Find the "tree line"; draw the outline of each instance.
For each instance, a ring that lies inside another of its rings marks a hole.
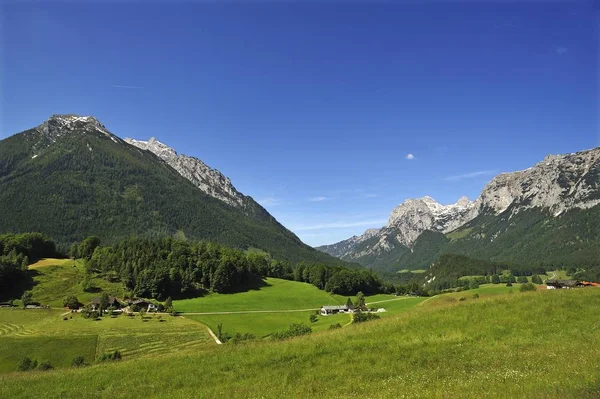
[[[4,234],[0,235],[0,296],[10,295],[14,291],[15,287],[22,285],[24,281],[28,279],[27,271],[30,263],[44,257],[50,257],[55,256],[56,252],[55,245],[49,238],[42,234],[38,233],[25,233],[21,234]]]
[[[71,256],[86,259],[86,270],[90,273],[102,274],[106,278],[112,281],[120,280],[133,296],[161,299],[168,297],[178,298],[198,295],[204,292],[231,293],[263,285],[262,278],[273,277],[309,283],[322,290],[341,295],[353,295],[360,291],[369,294],[384,292],[394,293],[397,288],[390,284],[384,284],[373,272],[363,269],[348,269],[338,266],[302,262],[296,265],[284,261],[273,259],[266,253],[255,251],[245,252],[210,242],[191,242],[169,238],[150,239],[146,238],[130,238],[109,246],[101,246],[98,237],[89,237],[78,244],[74,244],[70,250]]]

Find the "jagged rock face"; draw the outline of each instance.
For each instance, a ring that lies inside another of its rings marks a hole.
[[[537,207],[548,209],[556,216],[572,208],[590,208],[600,203],[598,193],[600,189],[600,183],[598,177],[600,173],[600,147],[595,149],[564,155],[549,155],[541,162],[527,170],[498,175],[485,187],[477,201],[479,208],[483,211],[487,210],[497,214],[504,212],[512,204],[518,205],[512,210],[517,212],[521,209]]]
[[[326,252],[333,256],[337,257],[342,259],[351,258],[355,256],[356,247],[363,242],[379,234],[382,229],[368,229],[360,236],[354,236],[348,239],[332,245],[326,246],[327,248]]]
[[[393,232],[396,236],[397,241],[409,247],[413,244],[423,231],[428,230],[439,231],[445,233],[453,230],[477,216],[478,213],[474,202],[471,202],[465,197],[460,198],[455,204],[447,205],[442,205],[429,196],[418,199],[408,199],[393,210],[386,227],[389,232]]]
[[[570,209],[577,208],[586,209],[600,204],[600,148],[563,155],[549,155],[541,162],[527,170],[501,174],[495,177],[484,189],[476,201],[471,202],[465,197],[460,198],[455,204],[441,205],[430,197],[406,200],[392,211],[387,225],[381,229],[369,234],[369,238],[354,237],[336,244],[321,247],[318,249],[343,259],[356,259],[393,250],[396,243],[411,248],[419,236],[426,230],[447,233],[457,229],[481,214],[498,215],[510,209],[511,214],[530,208],[539,208],[549,211],[555,217]],[[357,245],[375,236],[379,237],[378,241],[367,246]]]
[[[219,171],[211,168],[199,159],[181,154],[152,137],[149,141],[140,141],[129,138],[125,138],[126,142],[141,149],[150,151],[163,160],[180,174],[191,182],[204,192],[209,195],[235,207],[244,207],[246,203],[246,197],[235,189],[230,180]]]

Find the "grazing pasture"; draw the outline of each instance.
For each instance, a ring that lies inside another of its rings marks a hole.
[[[273,278],[265,278],[266,285],[256,290],[232,294],[222,294],[212,293],[203,297],[173,301],[174,308],[179,312],[205,313],[262,310],[304,310],[317,309],[324,305],[336,305],[342,303],[342,298],[323,291],[310,284]],[[345,304],[345,297],[343,303]]]
[[[338,398],[458,397],[465,398],[496,397],[557,398],[597,398],[600,394],[600,347],[589,343],[600,342],[600,288],[509,293],[458,302],[452,306],[436,307],[426,306],[431,300],[400,315],[279,342],[258,341],[234,345],[211,345],[199,351],[193,348],[126,361],[105,363],[79,369],[59,369],[48,372],[25,372],[0,375],[0,397],[125,398],[137,397],[156,398],[220,397],[237,398],[325,397]]]

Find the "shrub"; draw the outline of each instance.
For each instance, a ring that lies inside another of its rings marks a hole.
[[[460,301],[466,301],[467,299],[467,298],[463,296],[458,299]]]
[[[80,307],[80,303],[78,299],[75,295],[71,295],[71,296],[66,297],[63,302],[63,306],[66,307],[68,307],[70,309],[77,309]]]
[[[311,314],[309,317],[310,324],[311,323],[315,323],[318,319],[317,315],[315,314]]]
[[[472,296],[473,299],[477,299],[481,296],[477,293],[476,293],[472,295]]]
[[[72,359],[72,367],[81,367],[85,365],[84,359],[83,356],[78,356]]]
[[[244,341],[247,341],[255,339],[255,337],[253,334],[247,333],[242,334],[238,333],[236,333],[230,341],[234,344],[237,344]]]
[[[38,369],[42,371],[47,371],[53,369],[53,367],[49,361],[44,361],[39,364]]]
[[[358,323],[365,322],[370,320],[379,319],[380,317],[381,316],[371,313],[364,313],[359,311],[354,314],[352,321],[353,324]]]
[[[334,324],[329,326],[329,330],[332,330],[342,328],[341,324],[339,323]]]
[[[535,291],[536,289],[535,285],[532,283],[524,283],[526,284],[522,284],[520,288],[520,292]]]
[[[21,361],[18,366],[19,371],[29,371],[35,369],[37,366],[37,360],[33,360],[27,357],[26,357],[21,360]]]
[[[512,284],[509,280],[506,284],[507,287],[512,287]]]
[[[288,330],[275,333],[271,335],[271,339],[280,340],[297,336],[306,335],[312,333],[312,328],[304,324],[293,323],[289,326]]]
[[[114,352],[110,353],[105,353],[100,356],[99,361],[105,361],[110,360],[114,361],[119,360],[122,358],[120,351],[116,350]]]

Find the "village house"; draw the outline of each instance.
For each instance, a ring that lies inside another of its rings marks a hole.
[[[320,312],[322,316],[326,316],[341,313],[352,313],[353,311],[353,307],[350,307],[346,305],[341,305],[337,306],[323,306],[320,310]]]
[[[108,307],[112,307],[116,309],[120,308],[120,303],[117,299],[116,297],[110,296],[109,295],[108,306]],[[90,305],[91,303],[92,310],[97,311],[100,307],[100,297],[93,297],[95,298],[92,298]]]
[[[576,280],[560,280],[548,279],[546,281],[547,289],[565,289],[578,288],[588,286],[592,286],[596,283],[581,282]]]
[[[146,300],[140,299],[136,300],[134,300],[130,302],[130,308],[135,307],[141,310],[142,309],[148,312],[152,312],[157,310],[157,306],[154,304]]]

